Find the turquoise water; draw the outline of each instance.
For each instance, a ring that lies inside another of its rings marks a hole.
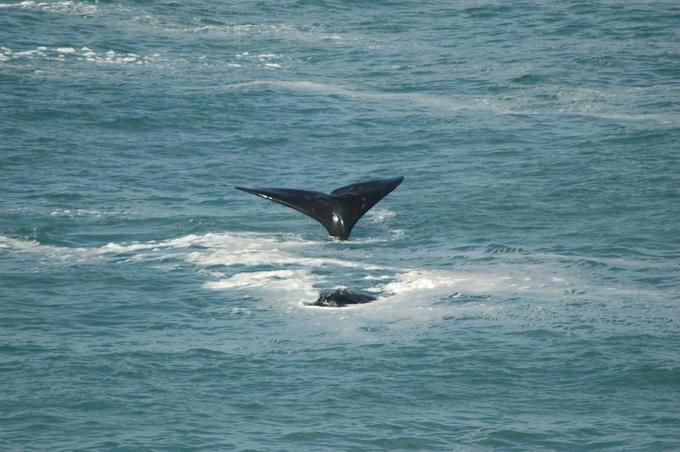
[[[398,449],[457,450],[678,450],[680,445],[680,6],[670,1],[531,2],[453,1],[113,2],[3,0],[0,11],[0,450],[375,450]],[[405,182],[358,223],[349,242],[331,240],[320,225],[294,211],[232,189],[234,185],[288,187],[326,191],[365,179],[405,175]],[[375,294],[377,302],[346,309],[304,307],[322,291],[342,286]]]

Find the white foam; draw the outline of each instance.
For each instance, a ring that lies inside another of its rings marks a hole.
[[[384,208],[373,208],[366,213],[366,217],[370,222],[375,223],[381,223],[396,216],[396,214],[394,211]]]
[[[302,240],[298,237],[285,236],[276,238],[264,235],[243,233],[210,233],[202,235],[189,235],[170,240],[126,243],[109,243],[100,247],[82,248],[74,248],[42,245],[38,242],[11,238],[0,236],[0,242],[7,247],[44,253],[49,250],[50,254],[68,254],[77,253],[94,257],[116,254],[136,254],[136,260],[153,259],[157,258],[159,253],[166,256],[177,256],[202,267],[223,266],[293,266],[309,268],[338,267],[372,270],[385,269],[381,266],[345,259],[305,256],[302,251],[312,245],[318,245],[319,242]]]
[[[35,240],[16,239],[0,235],[0,248],[9,251],[13,251],[20,254],[35,254],[57,260],[63,262],[76,262],[80,263],[87,262],[92,262],[99,259],[99,253],[97,248],[73,247],[64,247],[52,245],[45,245]]]
[[[379,280],[377,281],[390,279],[393,278],[389,275],[382,275],[378,276],[368,275],[363,278],[365,280]]]
[[[299,28],[286,24],[231,24],[229,25],[201,25],[187,28],[175,26],[167,27],[165,31],[185,33],[198,33],[229,37],[234,38],[242,38],[246,37],[250,40],[272,37],[280,41],[285,41],[303,43],[312,43],[316,45],[323,41],[337,43],[342,42],[342,37],[337,34],[327,33],[318,27],[311,27]]]
[[[453,288],[460,289],[463,284],[470,281],[472,277],[464,274],[457,274],[452,272],[438,271],[429,271],[413,270],[399,274],[395,280],[381,287],[375,287],[389,294],[401,294],[413,292],[432,291],[436,289],[451,289]]]
[[[309,269],[291,270],[253,271],[242,272],[225,279],[203,283],[203,287],[212,290],[246,290],[251,295],[260,298],[268,303],[272,302],[276,308],[288,310],[303,306],[305,302],[313,301],[319,295],[315,285],[319,283],[321,278],[313,275]]]
[[[45,54],[43,48],[37,48],[39,49],[30,50],[15,52],[12,55],[13,58],[27,57],[31,57],[35,55],[44,56],[45,56]]]
[[[498,303],[521,293],[522,298],[555,302],[581,296],[586,292],[591,296],[596,293],[653,298],[660,295],[622,286],[600,288],[569,269],[574,267],[570,259],[566,268],[560,265],[565,257],[533,254],[530,260],[539,259],[542,263],[528,263],[525,254],[494,256],[495,262],[467,257],[465,265],[456,269],[433,269],[384,267],[362,259],[336,258],[336,244],[326,241],[310,241],[294,235],[270,235],[247,233],[209,233],[188,235],[169,240],[120,243],[114,242],[95,247],[72,247],[42,244],[37,241],[12,238],[0,235],[0,254],[37,254],[41,263],[83,264],[110,260],[117,263],[142,262],[163,270],[175,268],[182,262],[190,262],[204,278],[203,289],[222,291],[240,291],[286,309],[296,309],[316,299],[320,288],[329,288],[327,282],[343,268],[357,269],[351,277],[360,278],[370,287],[360,288],[376,295],[378,300],[351,310],[361,319],[373,319],[381,325],[394,321],[410,325],[412,321],[427,322],[446,316],[464,314],[472,311],[501,309],[503,305]],[[462,303],[446,300],[468,296],[483,296],[479,299]],[[345,255],[371,256],[363,252],[357,253],[342,242]]]
[[[248,63],[256,65],[266,69],[279,69],[283,67],[282,63],[275,61],[282,59],[281,55],[273,53],[265,53],[254,55],[247,51],[245,51],[235,55],[237,60],[238,60],[242,63]],[[241,64],[237,63],[228,63],[227,67],[241,67]]]
[[[59,208],[51,211],[49,216],[58,217],[66,217],[70,218],[79,217],[93,217],[100,218],[106,216],[116,215],[120,215],[122,212],[112,212],[102,211],[91,209],[67,209]]]
[[[49,12],[69,14],[84,15],[90,16],[95,14],[99,11],[97,5],[81,2],[68,1],[52,2],[38,2],[29,0],[18,3],[0,3],[0,9],[14,8],[38,10]]]
[[[118,254],[127,253],[144,250],[157,250],[161,248],[156,242],[146,243],[147,244],[135,243],[127,244],[109,243],[97,249],[103,253],[114,253]]]
[[[578,89],[566,88],[556,91],[559,98],[557,102],[547,102],[543,101],[544,88],[526,89],[515,95],[497,96],[474,96],[461,94],[441,95],[422,93],[386,92],[362,89],[348,86],[310,81],[258,80],[229,86],[236,89],[262,86],[325,96],[335,96],[372,102],[391,103],[398,105],[407,105],[410,109],[414,106],[433,112],[480,111],[503,115],[507,114],[526,115],[573,115],[625,121],[638,121],[677,122],[678,116],[676,112],[652,113],[631,113],[628,109],[631,103],[644,101],[646,98],[634,91],[628,91],[613,93],[602,93],[597,90],[585,88]]]
[[[332,84],[326,84],[308,81],[254,81],[240,84],[231,85],[236,88],[252,86],[267,86],[301,92],[305,92],[328,96],[339,96],[377,102],[389,102],[419,106],[425,108],[453,111],[466,109],[499,110],[493,105],[484,99],[469,99],[463,100],[448,96],[440,96],[418,93],[394,93],[363,90]]]
[[[207,269],[218,266],[231,267],[246,267],[244,271],[223,279],[206,283],[204,287],[211,289],[223,289],[250,287],[273,284],[285,285],[291,290],[297,288],[309,292],[313,272],[323,268],[332,267],[359,269],[364,271],[389,270],[378,275],[366,275],[363,280],[379,282],[366,290],[387,295],[419,295],[431,298],[443,293],[460,292],[482,294],[505,292],[521,292],[531,290],[563,289],[568,283],[564,279],[553,276],[551,280],[543,281],[523,275],[515,278],[512,274],[460,272],[439,270],[397,269],[360,261],[321,256],[306,256],[307,252],[317,249],[318,243],[292,237],[278,238],[256,234],[222,233],[211,233],[202,235],[189,235],[170,240],[126,243],[111,243],[98,247],[66,247],[43,245],[36,241],[16,239],[0,236],[0,247],[4,250],[37,253],[63,260],[74,259],[82,260],[107,258],[107,256],[130,254],[129,259],[134,261],[155,260],[173,256]],[[262,266],[274,267],[270,270],[248,269]],[[398,272],[394,278],[389,275],[392,271]],[[284,284],[279,280],[290,280]]]
[[[15,239],[1,235],[0,236],[0,247],[6,249],[27,250],[31,250],[35,249],[40,246],[39,242],[32,240],[27,240]]]
[[[246,266],[269,265],[300,265],[310,267],[336,266],[350,268],[377,269],[382,267],[343,259],[320,257],[307,257],[294,251],[299,248],[301,243],[277,241],[267,237],[261,237],[242,235],[222,234],[218,236],[213,236],[207,240],[209,247],[204,249],[191,252],[187,255],[187,260],[203,266],[213,266],[217,265],[232,266],[242,265]],[[202,244],[206,244],[205,238]]]
[[[162,61],[160,54],[156,53],[151,55],[143,56],[133,53],[124,53],[113,50],[109,50],[105,52],[98,53],[87,47],[82,47],[79,49],[72,47],[64,47],[50,48],[43,46],[39,46],[34,49],[15,52],[10,49],[4,47],[0,48],[0,59],[3,61],[9,61],[14,59],[29,58],[44,58],[48,60],[69,61],[77,60],[99,64],[155,64]]]
[[[386,284],[371,288],[371,290],[394,295],[412,294],[417,293],[433,296],[461,292],[467,294],[479,294],[483,295],[498,294],[509,294],[533,291],[537,293],[547,293],[560,294],[569,283],[562,278],[554,278],[549,282],[541,279],[507,273],[499,273],[497,269],[489,268],[488,272],[432,270],[413,270],[405,271],[397,275],[394,280]]]
[[[215,281],[205,282],[204,287],[211,289],[225,289],[249,287],[257,287],[266,286],[270,287],[273,285],[282,286],[290,290],[306,289],[309,285],[310,275],[308,271],[304,270],[274,270],[272,271],[263,271],[243,272],[226,279]]]

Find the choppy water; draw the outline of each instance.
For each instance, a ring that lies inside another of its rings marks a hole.
[[[525,2],[468,1],[94,2],[7,1],[0,6],[0,448],[6,450],[274,449],[279,450],[477,449],[656,450],[680,448],[680,7],[673,1]],[[234,190],[236,184],[329,190],[361,180],[405,174],[406,181],[357,224],[350,242],[331,241],[319,224],[291,210]],[[346,310],[304,307],[322,291],[340,286],[376,293],[379,301]]]

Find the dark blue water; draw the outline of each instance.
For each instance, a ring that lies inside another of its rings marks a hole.
[[[680,446],[680,10],[676,2],[314,1],[255,2],[9,2],[0,7],[0,450],[312,450],[451,449],[674,450]],[[332,240],[318,223],[292,210],[235,190],[233,186],[275,186],[325,191],[363,180],[404,174],[405,182],[357,223],[349,242]],[[307,307],[321,292],[338,286],[375,294],[377,302],[345,309]]]

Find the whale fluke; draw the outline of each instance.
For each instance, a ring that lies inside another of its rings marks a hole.
[[[329,234],[342,240],[349,238],[352,229],[358,220],[371,208],[399,185],[405,177],[400,176],[387,179],[374,180],[353,184],[336,189],[329,194],[313,191],[279,188],[256,188],[234,187],[242,191],[262,197],[294,209],[320,222],[327,230]]]

